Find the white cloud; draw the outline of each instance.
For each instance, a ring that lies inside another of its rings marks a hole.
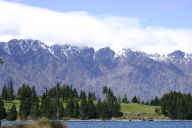
[[[109,16],[94,16],[86,12],[66,12],[62,13],[40,8],[33,7],[21,4],[3,1],[0,0],[0,41],[7,41],[13,38],[27,38],[38,39],[45,42],[50,45],[56,43],[61,44],[84,45],[93,47],[98,48],[109,46],[114,49],[117,50],[124,48],[132,48],[138,50],[142,50],[151,53],[168,53],[176,49],[180,49],[186,52],[192,53],[190,46],[192,42],[192,30],[180,29],[171,29],[160,27],[141,27],[139,19],[123,17]]]

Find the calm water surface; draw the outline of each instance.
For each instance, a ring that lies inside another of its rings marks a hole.
[[[192,121],[150,121],[152,122],[144,121],[66,121],[63,123],[68,124],[66,125],[70,127],[68,128],[192,128]],[[5,121],[1,123],[4,125],[19,123],[20,122],[9,122]]]
[[[64,122],[71,128],[192,128],[192,122],[188,121],[156,121],[151,122],[135,121],[86,121],[88,122],[80,121],[73,122],[68,121],[70,122]]]

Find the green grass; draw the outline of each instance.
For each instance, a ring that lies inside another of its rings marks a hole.
[[[146,120],[150,119],[161,120],[170,120],[163,115],[161,113],[157,113],[155,112],[155,108],[160,108],[160,106],[152,106],[140,104],[134,103],[124,104],[126,103],[121,103],[121,112],[126,113],[132,113],[128,116],[122,117],[122,119],[131,120]],[[144,115],[138,116],[139,113],[144,113]]]
[[[15,104],[17,109],[18,110],[19,110],[20,102],[19,100],[15,100],[13,101],[5,101],[4,103],[6,110],[12,109],[11,108],[14,103]]]
[[[140,104],[135,103],[131,103],[125,104],[126,103],[121,103],[121,110],[123,113],[126,112],[132,112],[136,113],[140,112],[151,113],[155,113],[155,108],[157,107],[161,108],[158,106],[152,106]]]

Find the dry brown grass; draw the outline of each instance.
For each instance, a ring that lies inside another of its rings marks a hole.
[[[58,121],[51,121],[45,118],[42,118],[38,120],[33,122],[34,123],[30,123],[15,125],[5,126],[1,126],[0,128],[67,128],[64,124]]]

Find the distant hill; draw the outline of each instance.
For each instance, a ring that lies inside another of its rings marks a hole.
[[[145,100],[153,98],[156,96],[161,96],[168,91],[175,90],[187,93],[192,91],[192,54],[187,54],[179,50],[167,55],[151,54],[143,53],[145,52],[134,51],[130,49],[124,49],[118,52],[115,52],[108,47],[100,49],[96,52],[94,48],[88,47],[79,47],[67,45],[56,45],[48,46],[42,42],[37,40],[18,40],[14,39],[7,42],[0,42],[0,56],[3,58],[4,64],[0,66],[0,82],[1,80],[0,91],[2,88],[4,83],[7,83],[12,80],[16,89],[24,83],[24,82],[37,87],[37,92],[42,93],[47,88],[53,87],[58,82],[71,85],[80,90],[81,89],[89,91],[95,91],[98,97],[102,97],[101,90],[103,86],[107,86],[111,88],[117,96],[124,96],[125,93],[130,98],[136,95]]]

